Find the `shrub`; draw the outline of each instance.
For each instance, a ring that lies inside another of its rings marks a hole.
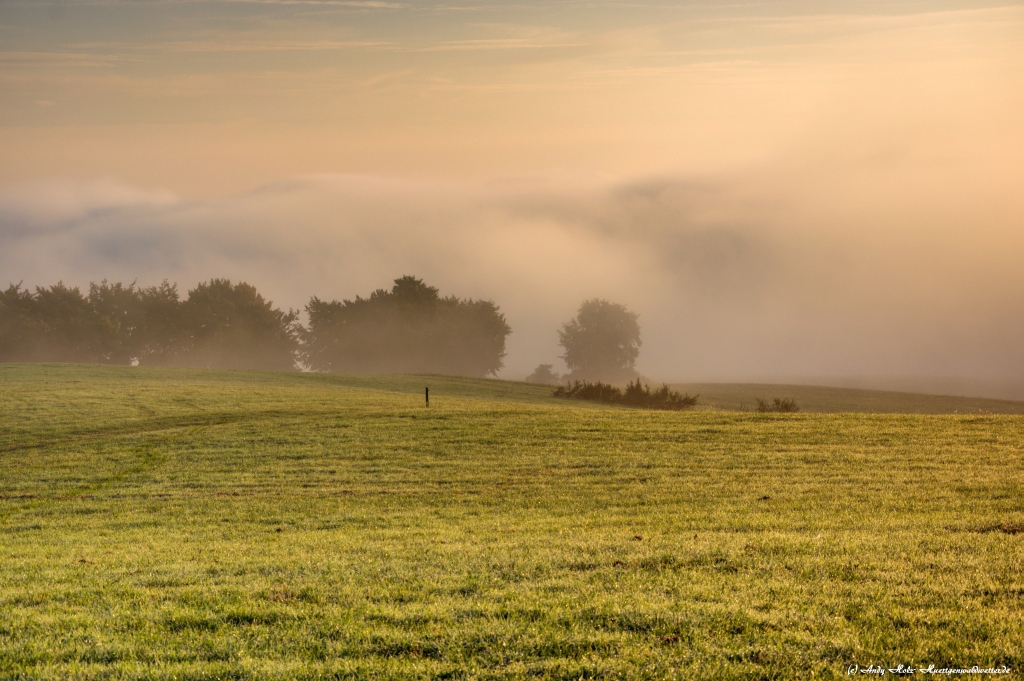
[[[648,408],[670,410],[683,410],[691,408],[697,404],[697,396],[691,396],[670,390],[669,386],[665,384],[660,388],[652,392],[647,384],[642,386],[639,378],[634,382],[628,383],[623,398],[623,403],[628,405]]]
[[[531,383],[553,385],[558,384],[560,379],[559,374],[553,371],[553,365],[549,364],[539,364],[533,373],[526,377],[525,381]]]
[[[578,381],[556,388],[552,395],[558,397],[570,398],[658,410],[687,410],[696,405],[698,396],[691,396],[671,390],[667,384],[652,392],[647,384],[643,386],[638,378],[635,382],[628,383],[625,391],[615,386],[601,382],[591,383],[587,381]]]
[[[766,413],[774,412],[781,413],[794,413],[800,410],[793,398],[776,398],[770,403],[766,400],[757,397],[758,408],[757,406],[757,412]]]

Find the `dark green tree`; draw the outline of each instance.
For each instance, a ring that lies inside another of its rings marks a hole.
[[[274,371],[294,371],[300,326],[297,321],[298,313],[294,311],[285,312],[275,308],[259,294],[255,287],[243,282],[233,285],[228,279],[212,279],[191,290],[181,309],[186,333],[179,346],[171,363],[204,368],[251,369]]]
[[[185,312],[178,293],[176,284],[171,284],[165,280],[158,286],[153,286],[138,290],[138,320],[133,330],[132,348],[140,365],[172,365],[180,363],[179,355],[183,355],[188,346],[191,337],[185,321]]]
[[[561,356],[572,373],[564,378],[578,380],[622,382],[637,377],[635,366],[641,344],[638,315],[630,311],[623,305],[599,299],[591,299],[582,303],[575,318],[564,324],[559,332],[560,344],[566,352]]]
[[[185,302],[180,301],[176,286],[165,281],[161,285],[145,288],[106,281],[90,284],[88,297],[61,282],[48,288],[37,287],[34,293],[15,284],[0,293],[0,361],[53,361],[182,366],[284,370],[294,370],[300,328],[296,311],[282,312],[267,301],[250,285],[216,278],[193,289]]]
[[[39,345],[43,336],[43,328],[36,316],[35,300],[31,291],[23,288],[20,283],[11,285],[0,293],[0,362],[24,362],[40,360]]]
[[[47,288],[37,287],[33,299],[33,315],[40,333],[35,342],[35,353],[40,361],[109,363],[117,345],[117,329],[115,325],[100,315],[77,287],[67,287],[61,282]]]
[[[135,344],[140,322],[140,291],[133,283],[127,286],[119,282],[110,284],[104,279],[100,284],[90,283],[87,301],[93,315],[105,331],[100,354],[94,361],[115,364],[130,364],[137,356]]]
[[[496,373],[503,365],[506,339],[511,330],[494,302],[440,296],[437,289],[412,276],[397,278],[391,290],[377,289],[367,298],[327,302],[314,297],[306,307],[308,327],[303,336],[302,361],[311,370],[349,373],[439,373],[457,375],[480,376]]]
[[[47,288],[37,287],[34,293],[13,284],[0,295],[0,361],[93,362],[127,364],[131,359],[129,336],[130,312],[135,292],[134,286],[108,285],[105,281],[100,285],[91,284],[89,296],[84,296],[77,287],[69,287],[60,282]]]

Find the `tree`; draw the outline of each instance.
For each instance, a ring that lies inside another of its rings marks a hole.
[[[295,354],[298,348],[299,325],[296,311],[283,312],[264,299],[253,286],[242,282],[233,285],[228,279],[212,279],[207,283],[201,283],[190,292],[181,309],[186,333],[172,363],[203,368],[254,369],[274,371],[290,371],[295,369]]]
[[[177,290],[177,285],[164,280],[160,285],[139,289],[138,320],[133,330],[133,351],[140,365],[173,365],[182,361],[179,357],[188,347],[190,336],[185,319],[185,312]]]
[[[136,288],[135,283],[125,286],[121,283],[109,283],[104,279],[100,284],[90,283],[87,301],[92,313],[105,330],[105,336],[99,356],[92,361],[114,364],[129,364],[137,356],[134,345],[140,321],[140,290]]]
[[[131,333],[138,294],[135,285],[109,284],[104,280],[100,285],[90,284],[89,296],[84,296],[77,287],[67,287],[61,282],[48,288],[36,287],[35,293],[14,284],[0,294],[0,361],[31,361],[94,362],[114,364],[128,364],[131,360]]]
[[[11,284],[6,290],[0,292],[0,362],[15,362],[38,361],[38,347],[44,330],[36,317],[35,302],[32,292],[27,289],[23,289],[20,284]]]
[[[179,298],[176,286],[165,281],[159,286],[145,288],[117,283],[90,284],[88,297],[61,282],[48,288],[36,287],[35,293],[13,284],[0,293],[0,361],[50,361],[189,366],[215,368],[294,370],[300,328],[296,311],[282,312],[261,296],[252,285],[215,279],[197,286],[183,303]]]
[[[454,297],[441,297],[437,289],[412,276],[404,276],[395,280],[391,290],[378,289],[367,298],[329,302],[313,297],[307,306],[308,328],[303,335],[302,362],[312,370],[351,373],[439,373],[455,375],[482,376],[496,373],[503,365],[506,338],[511,331],[499,309],[492,301],[464,300]]]
[[[59,282],[48,288],[37,287],[30,306],[35,335],[32,342],[32,361],[79,362],[96,362],[111,363],[118,342],[117,329],[111,321],[103,317],[77,287],[69,287]]]
[[[564,324],[559,332],[560,344],[566,352],[561,357],[572,372],[565,378],[573,380],[601,380],[619,382],[638,377],[634,365],[639,353],[641,341],[637,314],[629,311],[625,306],[599,299],[592,299],[582,303],[575,318]]]

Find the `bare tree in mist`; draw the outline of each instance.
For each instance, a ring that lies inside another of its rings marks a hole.
[[[437,288],[428,286],[415,277],[405,276],[395,280],[392,290],[377,289],[367,298],[327,302],[313,296],[306,308],[309,320],[301,352],[302,362],[312,370],[351,373],[435,373],[472,376],[494,374],[503,367],[506,337],[512,332],[496,304],[490,301],[460,299],[456,297],[441,297]]]
[[[566,352],[561,356],[572,373],[564,378],[572,380],[623,382],[638,377],[634,367],[641,343],[638,315],[630,311],[623,305],[599,299],[591,299],[582,303],[575,318],[564,324],[559,332],[560,344]]]

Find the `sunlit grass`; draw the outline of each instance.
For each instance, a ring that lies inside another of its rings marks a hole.
[[[93,367],[7,365],[0,375],[0,678],[684,678],[845,676],[849,664],[1023,665],[1024,628],[1024,418],[1016,416],[782,415],[706,411],[667,414],[558,401],[543,386],[435,377],[365,378]],[[424,407],[422,389],[430,384],[431,407]]]

